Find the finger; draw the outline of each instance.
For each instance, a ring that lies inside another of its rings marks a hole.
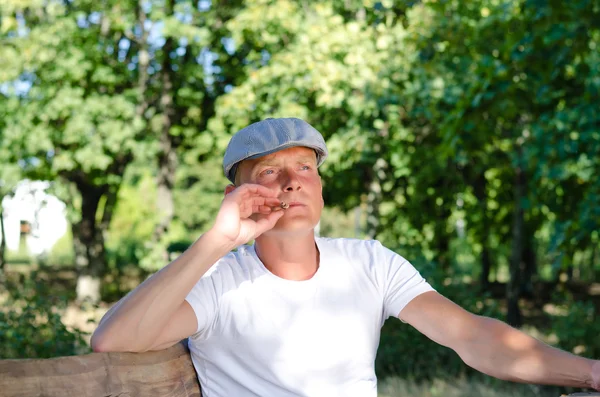
[[[270,214],[273,210],[271,207],[262,205],[260,206],[258,206],[257,211],[254,211],[263,214]]]
[[[281,201],[279,199],[275,198],[268,198],[257,196],[248,199],[249,202],[251,202],[253,206],[257,206],[264,205],[272,207],[275,207],[280,206]]]
[[[256,234],[255,238],[259,236],[269,230],[273,228],[278,220],[284,215],[284,211],[274,211],[267,216],[260,219],[256,222]]]
[[[279,208],[281,203],[279,199],[275,197],[266,197],[260,194],[265,193],[264,188],[270,194],[275,194],[270,190],[258,185],[247,185],[236,188],[235,190],[225,197],[225,201],[231,204],[236,205],[239,209],[239,213],[242,218],[246,218],[250,216],[254,213],[271,213],[260,209],[261,206],[269,207],[272,209]]]
[[[255,206],[257,207],[253,207],[253,212],[251,213],[270,214],[271,212],[282,211],[284,209],[279,206],[272,207],[270,206]]]
[[[265,197],[277,197],[277,192],[266,187],[261,185],[255,184],[243,184],[236,189],[242,194],[249,195],[259,195]]]
[[[264,205],[268,205],[267,206],[280,208],[281,202],[278,198],[265,198],[264,203]]]
[[[271,206],[262,204],[249,205],[249,203],[244,204],[240,205],[240,215],[245,218],[249,217],[253,214],[270,214],[271,212],[281,210],[281,208],[279,205],[275,206]]]
[[[275,197],[267,197],[263,196],[258,193],[252,193],[248,191],[244,192],[239,191],[235,191],[224,198],[228,201],[235,202],[241,208],[245,207],[249,209],[255,207],[253,206],[266,205],[272,207],[280,206],[280,201]],[[235,190],[242,189],[239,188]]]

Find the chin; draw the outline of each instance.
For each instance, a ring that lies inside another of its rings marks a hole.
[[[268,232],[268,234],[282,234],[303,232],[307,232],[314,229],[319,222],[310,221],[305,219],[293,219],[291,220],[284,220],[283,222],[280,220],[271,231]]]

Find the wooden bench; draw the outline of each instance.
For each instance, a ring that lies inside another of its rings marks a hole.
[[[0,396],[5,397],[71,397],[131,397],[154,396],[187,397],[201,397],[200,388],[187,346],[186,340],[170,348],[158,352],[136,353],[95,353],[86,355],[44,359],[0,360]]]
[[[200,387],[185,340],[171,348],[156,352],[138,353],[96,353],[78,356],[43,359],[0,360],[0,396],[5,397],[146,397],[154,396],[185,397],[201,397]],[[575,393],[570,396],[600,396],[600,393]]]

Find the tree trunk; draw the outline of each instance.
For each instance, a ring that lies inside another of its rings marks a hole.
[[[487,291],[489,288],[490,282],[489,280],[491,268],[491,264],[490,251],[487,239],[482,242],[481,263],[480,287],[482,291]]]
[[[507,304],[508,308],[507,321],[511,326],[520,327],[522,324],[522,318],[519,306],[519,301],[521,289],[523,248],[524,228],[524,210],[522,206],[522,201],[525,196],[525,176],[523,170],[518,166],[515,171],[515,178],[514,195],[515,205],[513,217],[512,234],[512,249],[510,261],[510,278],[507,287]],[[521,159],[520,147],[519,150],[519,162]]]
[[[6,246],[6,238],[5,227],[3,217],[3,209],[0,202],[0,235],[1,239],[0,244],[0,276],[1,278],[5,271],[6,260],[5,258]],[[0,200],[1,202],[1,197]]]
[[[574,261],[574,252],[571,256],[570,262],[565,270],[566,280],[569,281],[573,280],[574,270],[573,259]]]
[[[174,216],[174,203],[173,192],[177,162],[176,146],[171,135],[171,129],[174,123],[175,111],[173,97],[173,76],[172,63],[170,55],[174,48],[174,41],[172,37],[168,37],[163,47],[163,58],[161,66],[161,77],[162,89],[160,102],[162,113],[162,119],[161,134],[159,139],[160,149],[158,156],[157,197],[157,204],[159,215],[159,219],[154,231],[152,242],[154,244],[160,244],[161,239],[168,230],[170,224]],[[168,0],[166,3],[166,14],[170,16],[173,14],[175,4],[174,0]],[[164,261],[168,262],[168,252],[163,248],[162,256]]]
[[[452,214],[452,209],[450,208],[448,199],[443,200],[442,205],[437,205],[437,198],[432,196],[431,201],[432,208],[430,209],[435,212],[436,218],[434,228],[434,240],[432,244],[437,254],[437,261],[444,274],[450,274],[450,236],[447,229],[448,221]],[[451,189],[449,185],[449,179],[441,177],[434,182],[437,191],[443,194]],[[447,169],[452,169],[454,166],[449,159],[446,162]]]
[[[389,171],[389,165],[384,156],[387,151],[385,143],[389,136],[389,122],[386,121],[383,127],[376,132],[372,144],[373,153],[377,156],[375,161],[372,167],[368,169],[368,180],[366,182],[367,193],[366,204],[366,228],[365,233],[367,239],[375,239],[379,233],[380,229],[380,206],[383,199],[383,183],[387,178],[387,174]]]
[[[137,0],[136,11],[136,15],[138,27],[141,33],[140,38],[138,43],[139,47],[138,57],[139,61],[138,72],[139,72],[138,79],[137,106],[136,113],[139,117],[143,117],[149,106],[147,95],[146,97],[149,77],[148,71],[150,59],[150,56],[148,50],[148,42],[149,32],[146,28],[146,15],[141,0]]]
[[[100,281],[105,269],[105,264],[104,237],[97,223],[97,214],[100,201],[104,193],[104,189],[95,186],[91,186],[80,182],[77,186],[81,196],[81,218],[79,222],[74,223],[72,227],[75,256],[75,262],[78,267],[77,294],[77,300],[83,300],[88,299],[94,302],[100,301]]]
[[[523,237],[527,244],[523,247],[522,256],[523,272],[520,289],[521,289],[521,295],[528,298],[534,298],[534,291],[533,284],[534,278],[537,273],[537,258],[535,250],[533,230],[528,225],[525,229],[526,236]]]
[[[597,269],[596,265],[600,256],[600,255],[597,254],[600,252],[598,249],[598,245],[592,243],[592,250],[591,255],[590,264],[589,268],[591,269],[591,274],[593,275],[594,273],[594,269]]]
[[[486,291],[489,287],[489,281],[491,269],[492,266],[489,242],[489,232],[491,227],[487,209],[487,182],[484,175],[484,172],[482,172],[476,179],[474,185],[474,193],[478,201],[478,204],[481,215],[481,222],[479,230],[480,243],[482,247],[481,258],[481,264],[480,287],[482,291]]]
[[[448,274],[450,270],[450,241],[446,230],[447,222],[451,214],[446,208],[442,208],[442,211],[439,216],[434,228],[435,244],[435,248],[437,252],[437,260],[440,267],[443,270],[444,274]]]
[[[376,160],[370,173],[370,181],[368,188],[366,211],[367,218],[366,221],[366,239],[375,239],[379,231],[380,225],[380,215],[379,208],[382,201],[382,183],[385,178],[385,174],[387,170],[388,166],[387,162],[381,157]]]

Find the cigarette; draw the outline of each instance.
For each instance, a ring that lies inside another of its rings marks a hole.
[[[289,208],[289,204],[285,202],[282,201],[280,205],[280,206],[282,209],[286,209]]]

